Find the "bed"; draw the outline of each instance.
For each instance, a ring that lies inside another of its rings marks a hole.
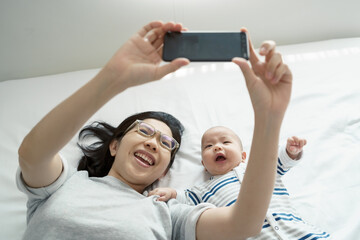
[[[360,89],[358,67],[360,60],[360,38],[348,38],[292,45],[285,45],[278,48],[283,54],[284,59],[293,71],[294,79],[292,98],[282,126],[280,143],[284,143],[289,136],[296,135],[308,139],[303,161],[286,175],[284,179],[296,207],[305,219],[331,233],[335,239],[358,239],[360,235],[359,205],[360,193]],[[147,110],[158,110],[170,112],[179,118],[186,128],[183,138],[183,142],[173,167],[167,175],[159,181],[158,186],[170,186],[181,189],[204,180],[206,176],[200,162],[200,137],[207,128],[216,125],[225,125],[235,130],[243,139],[245,150],[249,151],[252,136],[253,116],[249,99],[240,70],[233,63],[193,63],[159,81],[129,89],[113,99],[93,116],[89,122],[96,120],[104,120],[115,125],[131,113]],[[25,227],[26,197],[16,189],[14,178],[17,167],[17,148],[26,134],[50,109],[96,74],[99,68],[13,81],[0,82],[0,131],[1,135],[0,156],[1,167],[0,180],[2,192],[0,200],[0,235],[0,239],[20,239]],[[62,154],[75,165],[81,154],[76,146],[77,136],[62,150]],[[162,96],[159,102],[159,91]]]
[[[352,18],[357,12],[355,5],[360,3],[353,1],[348,7],[349,16],[334,24],[344,24],[350,28],[338,28],[343,38],[338,36],[319,39],[313,34],[318,28],[314,27],[307,32],[315,38],[297,42],[292,39],[274,39],[281,43],[278,49],[283,55],[283,59],[289,66],[293,73],[294,79],[292,97],[282,125],[280,143],[285,143],[287,137],[295,135],[306,138],[308,143],[305,147],[303,160],[284,176],[284,182],[290,192],[293,203],[304,219],[332,234],[333,239],[360,240],[360,174],[360,79],[359,74],[360,52],[360,32],[347,36],[345,32],[358,28],[360,20]],[[224,125],[234,130],[243,140],[245,151],[249,152],[251,143],[253,124],[253,114],[250,101],[241,72],[237,66],[231,63],[194,63],[158,81],[128,89],[113,99],[96,113],[88,122],[102,120],[115,125],[131,114],[148,110],[157,110],[169,112],[181,120],[185,127],[183,142],[172,168],[156,185],[183,189],[205,180],[207,176],[200,162],[200,139],[203,132],[211,126]],[[26,196],[17,190],[15,182],[15,173],[18,167],[17,150],[23,138],[45,114],[95,75],[100,69],[101,64],[92,62],[85,65],[73,65],[75,69],[58,67],[58,74],[43,71],[41,76],[33,76],[37,73],[18,75],[16,69],[3,63],[10,61],[13,67],[22,56],[4,61],[4,54],[0,59],[1,63],[0,100],[0,239],[21,239],[26,226]],[[77,135],[60,152],[75,166],[81,153],[76,145]],[[40,63],[38,58],[43,58],[43,52],[38,56],[29,50],[24,68],[30,66],[29,62],[34,61],[32,65],[34,71],[41,68],[48,69],[46,61],[54,60],[44,58]],[[177,20],[190,20],[184,12],[185,4],[178,1],[168,2]],[[258,28],[251,26],[256,46],[269,35],[256,35]],[[59,57],[59,66],[67,66],[63,56],[70,55],[58,49],[56,57]],[[26,26],[19,32],[24,32],[35,39],[36,30]],[[149,20],[148,16],[131,28],[131,34]],[[40,42],[45,53],[51,48],[51,39],[47,42]],[[110,47],[100,60],[108,59],[115,49]],[[115,14],[118,4],[111,12],[106,12],[105,8],[97,8],[102,14]],[[48,3],[37,1],[33,9],[41,3],[48,12],[51,7]],[[23,54],[24,47],[15,40],[12,44]],[[209,11],[213,13],[218,5],[209,3]],[[95,1],[91,1],[88,11],[95,11]],[[54,13],[58,18],[65,11],[65,7]],[[16,8],[16,4],[8,1],[9,11]],[[274,36],[287,35],[276,28]],[[99,26],[110,20],[102,18]],[[308,26],[312,25],[310,19],[304,19]],[[79,61],[73,53],[72,63]],[[70,18],[76,15],[75,11],[68,13]],[[82,41],[73,45],[81,48]],[[10,18],[6,11],[1,16]],[[22,12],[17,11],[15,16],[20,16]],[[314,10],[312,18],[319,13]],[[126,7],[119,0],[120,7]],[[71,33],[78,29],[74,26]],[[314,9],[321,9],[317,4]],[[332,12],[337,12],[336,5]],[[193,29],[200,25],[193,24]],[[91,29],[84,29],[88,34]],[[38,8],[35,13],[41,14]],[[92,57],[84,56],[83,60]],[[58,22],[50,22],[59,26]],[[285,11],[286,16],[292,15]],[[323,28],[319,35],[325,32]],[[76,53],[81,55],[84,51]],[[85,46],[83,50],[91,46]]]

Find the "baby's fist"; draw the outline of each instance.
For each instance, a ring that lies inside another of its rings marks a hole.
[[[299,138],[295,136],[288,138],[287,141],[286,150],[288,154],[291,158],[295,160],[300,158],[300,153],[302,152],[303,146],[305,146],[307,142],[305,139]]]

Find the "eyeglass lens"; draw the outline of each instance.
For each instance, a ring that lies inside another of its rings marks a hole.
[[[161,133],[160,136],[160,141],[162,145],[171,150],[175,148],[176,144],[175,140],[171,137],[167,135]],[[139,131],[145,135],[149,136],[153,136],[156,132],[155,128],[148,124],[143,122],[140,122],[138,126],[139,126]]]

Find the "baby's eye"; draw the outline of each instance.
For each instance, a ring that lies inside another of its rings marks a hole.
[[[222,143],[227,144],[231,143],[231,141],[225,141]]]
[[[206,149],[212,146],[213,145],[209,144],[205,146],[204,149]]]

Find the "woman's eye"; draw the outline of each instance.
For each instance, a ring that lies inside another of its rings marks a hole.
[[[144,135],[152,136],[154,134],[154,130],[153,130],[149,128],[144,127],[139,129],[141,133],[146,134]]]
[[[145,129],[140,129],[140,131],[144,134],[149,135],[149,131]]]
[[[169,149],[171,146],[171,144],[167,142],[162,142],[164,146],[168,147]]]

